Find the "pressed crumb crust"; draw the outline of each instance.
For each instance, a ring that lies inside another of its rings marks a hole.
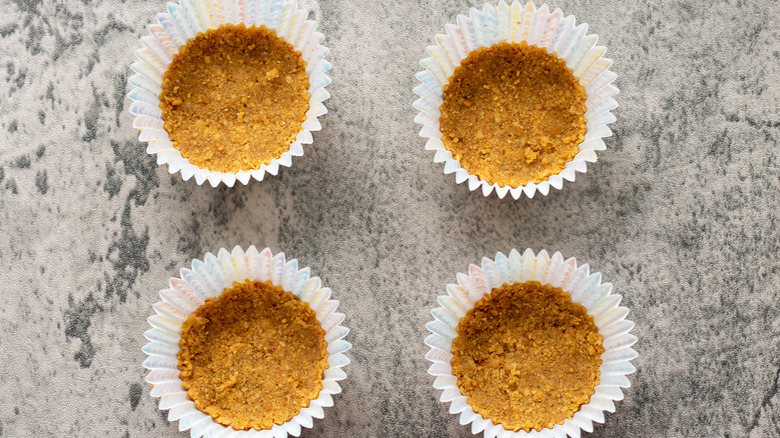
[[[309,80],[301,54],[290,44],[265,27],[226,24],[198,35],[181,48],[165,73],[160,98],[160,106],[166,130],[176,149],[195,166],[212,171],[231,172],[256,169],[285,153],[302,128],[309,102]]]
[[[246,280],[242,283],[237,282],[218,297],[209,299],[186,319],[183,325],[178,360],[183,385],[199,410],[211,415],[216,422],[240,430],[253,429],[267,429],[290,420],[317,398],[322,386],[323,371],[328,367],[327,343],[324,338],[325,332],[317,321],[314,310],[294,295],[271,283]]]
[[[487,182],[516,187],[530,183],[538,183],[560,172],[575,156],[586,132],[585,105],[586,96],[585,91],[564,61],[536,46],[504,42],[471,52],[455,70],[444,89],[441,107],[440,126],[444,145],[468,172]]]
[[[533,282],[505,284],[484,297],[462,318],[457,327],[457,335],[452,346],[452,367],[459,388],[474,411],[509,430],[515,431],[550,428],[572,417],[590,398],[599,382],[599,369],[603,352],[602,339],[591,317],[582,305],[572,302],[569,294],[560,288]]]

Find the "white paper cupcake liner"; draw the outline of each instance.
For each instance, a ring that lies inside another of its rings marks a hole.
[[[412,106],[419,111],[414,121],[422,125],[420,136],[428,139],[424,148],[435,151],[434,162],[444,162],[444,174],[454,173],[457,184],[467,182],[471,191],[481,188],[483,195],[487,197],[495,190],[500,199],[508,193],[517,200],[523,193],[531,199],[537,191],[546,196],[551,188],[561,189],[564,180],[574,181],[576,172],[586,173],[587,163],[597,161],[596,151],[607,149],[602,138],[612,136],[608,124],[616,121],[612,112],[618,105],[614,97],[620,91],[612,83],[618,75],[609,70],[613,60],[603,57],[607,48],[596,45],[598,36],[594,34],[587,34],[588,24],[575,25],[575,16],[565,16],[559,8],[551,12],[546,4],[536,9],[532,1],[524,5],[516,0],[510,6],[502,0],[496,7],[486,3],[481,11],[471,8],[469,16],[459,15],[456,24],[445,25],[446,34],[436,34],[436,45],[426,47],[430,57],[420,60],[424,70],[415,75],[422,84],[413,89],[419,97]],[[567,163],[562,171],[542,182],[515,187],[492,184],[468,173],[444,146],[440,129],[440,109],[443,88],[454,70],[469,53],[481,47],[488,47],[503,41],[518,43],[525,41],[530,45],[541,47],[563,59],[586,90],[586,115],[587,125],[585,138],[573,160]]]
[[[322,129],[318,117],[328,112],[323,103],[331,95],[324,89],[331,81],[327,74],[331,66],[325,58],[329,50],[320,44],[325,36],[316,30],[317,22],[307,19],[308,11],[297,7],[295,0],[180,0],[179,4],[167,3],[167,13],[156,14],[157,23],[148,26],[151,35],[139,38],[143,47],[134,51],[138,60],[130,66],[136,74],[128,78],[132,89],[128,95],[132,102],[128,111],[135,116],[133,126],[140,130],[139,140],[148,143],[147,153],[156,155],[158,165],[167,164],[170,174],[180,172],[184,181],[194,177],[198,185],[207,181],[215,188],[222,182],[230,188],[238,181],[246,185],[251,178],[262,181],[266,173],[277,175],[280,166],[291,166],[293,156],[302,156],[304,152],[302,144],[312,144],[312,132]],[[264,26],[271,29],[301,52],[309,79],[309,107],[301,130],[287,152],[256,169],[229,173],[213,171],[195,166],[174,147],[164,127],[159,101],[164,73],[180,47],[200,32],[217,28],[226,23]]]
[[[619,306],[622,296],[611,293],[611,283],[601,283],[601,273],[590,274],[588,264],[578,266],[574,258],[565,260],[558,251],[550,258],[544,249],[537,256],[528,248],[522,256],[513,248],[508,257],[499,252],[493,260],[483,258],[481,267],[470,265],[468,274],[457,273],[458,284],[447,284],[448,295],[438,297],[439,307],[432,311],[435,320],[425,325],[431,333],[424,341],[431,348],[426,357],[432,364],[427,372],[436,378],[433,387],[443,391],[439,401],[450,404],[450,414],[460,414],[460,425],[470,424],[474,434],[484,431],[484,437],[518,438],[523,437],[564,438],[568,435],[573,438],[580,437],[581,431],[592,432],[593,422],[604,423],[604,411],[615,412],[614,401],[623,400],[622,388],[631,387],[627,375],[636,370],[630,361],[638,356],[631,347],[638,339],[628,332],[634,327],[634,323],[625,319],[629,309]],[[557,287],[569,292],[574,302],[582,304],[593,318],[603,342],[604,351],[600,368],[600,381],[589,401],[562,424],[539,431],[510,431],[475,412],[457,386],[457,378],[452,374],[451,359],[451,348],[459,321],[476,302],[496,288],[508,283],[521,283],[527,281],[537,281]]]
[[[268,247],[260,252],[252,245],[245,252],[238,245],[230,252],[221,248],[216,256],[208,252],[203,261],[193,260],[191,268],[180,268],[180,276],[169,279],[169,288],[160,291],[161,301],[153,305],[155,314],[147,319],[152,327],[143,334],[150,342],[142,348],[148,356],[142,365],[150,371],[145,380],[152,385],[151,396],[160,398],[159,410],[169,410],[168,421],[178,421],[180,431],[189,430],[192,438],[238,437],[281,438],[300,435],[302,427],[311,428],[314,418],[324,418],[323,408],[333,405],[332,395],[341,393],[340,381],[347,377],[342,368],[351,362],[344,354],[352,345],[344,340],[349,330],[341,325],[345,315],[336,312],[339,302],[330,299],[331,289],[322,287],[319,277],[311,277],[309,267],[299,269],[297,260],[286,261],[284,253],[273,255]],[[270,282],[294,294],[315,309],[317,319],[326,333],[328,366],[323,375],[322,389],[316,399],[289,421],[281,425],[274,425],[271,429],[238,431],[214,422],[211,416],[198,410],[182,385],[177,359],[182,324],[190,314],[209,298],[218,296],[235,282],[247,279]]]

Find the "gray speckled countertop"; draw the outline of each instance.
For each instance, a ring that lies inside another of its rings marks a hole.
[[[777,266],[780,247],[780,26],[780,3],[768,1],[644,2],[561,0],[550,4],[587,23],[609,49],[621,92],[613,136],[588,173],[547,196],[515,201],[471,193],[433,162],[413,122],[414,74],[434,34],[476,2],[306,2],[331,48],[331,98],[313,147],[277,176],[231,189],[202,186],[170,175],[146,154],[126,110],[128,67],[147,24],[165,7],[163,1],[71,0],[1,0],[0,19],[0,437],[52,436],[185,437],[157,408],[142,368],[145,321],[169,276],[209,250],[250,244],[282,251],[311,267],[341,302],[353,345],[343,393],[304,437],[471,437],[439,401],[424,359],[425,327],[438,294],[473,262],[515,248],[558,250],[601,273],[625,299],[639,339],[631,389],[592,436],[780,437],[780,273]]]

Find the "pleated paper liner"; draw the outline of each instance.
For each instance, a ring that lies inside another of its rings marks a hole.
[[[434,152],[434,162],[444,163],[444,174],[454,174],[456,183],[467,183],[471,191],[479,189],[487,198],[494,190],[500,199],[509,193],[515,200],[524,195],[531,198],[538,192],[546,196],[552,188],[561,189],[564,180],[574,181],[577,172],[586,173],[588,163],[597,162],[597,152],[606,148],[603,138],[613,134],[607,125],[616,120],[612,112],[618,105],[614,97],[620,91],[612,83],[618,76],[609,69],[613,62],[603,56],[607,48],[597,45],[598,35],[587,34],[588,24],[575,25],[575,16],[564,16],[560,9],[550,10],[546,4],[538,8],[531,1],[524,5],[516,0],[510,5],[502,1],[496,6],[486,3],[481,10],[471,8],[468,16],[459,15],[455,24],[445,25],[446,34],[435,35],[436,44],[426,48],[431,57],[420,60],[424,70],[415,75],[421,83],[413,91],[420,97],[413,103],[418,112],[414,122],[423,125],[419,135],[427,139],[425,148]],[[443,145],[439,121],[443,89],[456,68],[472,51],[504,41],[512,43],[526,42],[531,45],[540,47],[564,60],[586,92],[586,134],[574,159],[566,164],[562,171],[542,182],[515,187],[487,182],[468,172]]]
[[[341,325],[345,315],[337,312],[338,301],[330,299],[331,290],[322,286],[319,277],[311,277],[309,267],[299,269],[297,260],[286,260],[284,252],[273,255],[268,248],[259,252],[253,245],[245,251],[237,246],[230,252],[223,248],[215,255],[207,253],[203,261],[193,260],[191,268],[180,268],[180,276],[169,279],[169,287],[160,291],[161,301],[153,305],[155,313],[147,319],[152,327],[143,334],[150,341],[142,349],[148,356],[142,365],[150,371],[145,380],[152,385],[151,396],[159,399],[159,410],[168,410],[168,421],[178,421],[180,431],[189,430],[192,438],[240,437],[283,438],[289,435],[299,436],[302,428],[311,428],[315,418],[323,419],[325,407],[333,406],[333,395],[341,392],[340,381],[347,377],[342,368],[350,362],[344,353],[352,347],[344,338],[350,330]],[[247,280],[268,281],[294,294],[313,309],[321,326],[326,332],[328,366],[323,375],[322,389],[317,398],[290,420],[267,430],[248,430],[240,431],[214,422],[211,416],[198,410],[182,385],[177,358],[182,325],[186,318],[209,298],[218,296],[235,282]]]
[[[323,34],[315,30],[318,23],[307,19],[308,11],[297,7],[295,0],[180,0],[179,4],[167,3],[167,12],[156,14],[157,23],[148,26],[150,34],[139,39],[143,47],[134,51],[138,60],[131,65],[134,75],[129,78],[131,90],[128,96],[132,102],[128,111],[135,116],[133,126],[140,130],[139,140],[148,143],[147,153],[156,155],[159,166],[167,163],[169,174],[180,172],[184,181],[194,177],[198,185],[208,181],[214,188],[223,183],[230,188],[237,181],[247,185],[250,179],[263,180],[266,174],[277,175],[280,166],[291,166],[293,156],[302,156],[304,152],[303,145],[313,143],[312,132],[322,129],[318,117],[328,112],[323,103],[330,96],[325,88],[331,81],[326,72],[332,67],[325,58],[329,50],[320,44],[324,38]],[[213,171],[195,166],[174,147],[165,129],[159,102],[163,77],[178,48],[201,32],[218,27],[226,23],[264,26],[275,31],[277,35],[293,45],[302,55],[309,78],[309,107],[301,130],[287,152],[256,169],[239,171],[234,173]]]
[[[590,273],[588,264],[578,266],[574,258],[564,259],[558,251],[551,258],[544,249],[536,255],[528,248],[522,255],[513,248],[508,257],[499,252],[494,259],[483,258],[481,266],[470,265],[468,274],[457,273],[458,284],[447,284],[447,295],[437,297],[440,306],[431,311],[435,319],[426,326],[431,333],[424,341],[431,348],[425,357],[432,363],[427,373],[435,377],[433,387],[442,391],[440,402],[450,403],[449,413],[459,415],[460,425],[470,425],[474,435],[483,432],[485,437],[516,438],[551,438],[580,437],[582,431],[593,432],[593,423],[604,423],[604,412],[615,412],[615,402],[623,399],[622,389],[631,387],[627,375],[636,370],[630,361],[638,356],[631,347],[638,339],[629,332],[635,325],[627,319],[628,309],[619,306],[622,296],[612,293],[612,284],[602,282],[601,273]],[[601,357],[600,380],[588,403],[581,406],[573,417],[552,428],[529,432],[508,430],[475,412],[457,386],[457,379],[452,373],[451,348],[459,321],[479,300],[496,288],[508,283],[521,283],[535,281],[561,288],[571,295],[573,302],[582,304],[593,318],[603,342],[604,352]]]

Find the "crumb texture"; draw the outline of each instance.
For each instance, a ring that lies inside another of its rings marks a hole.
[[[538,183],[560,172],[577,153],[586,131],[585,107],[586,93],[564,61],[536,46],[505,42],[471,52],[455,70],[444,89],[441,109],[440,126],[444,145],[468,172],[487,182],[516,187],[530,183]]]
[[[213,171],[230,172],[256,169],[287,151],[301,130],[309,100],[309,80],[301,54],[290,44],[265,27],[226,24],[198,35],[181,48],[165,73],[160,101],[165,128],[176,148],[195,166]]]
[[[599,380],[599,369],[603,351],[602,340],[591,317],[582,305],[572,302],[568,293],[559,288],[537,282],[507,284],[497,288],[480,300],[462,319],[457,327],[457,336],[452,345],[452,365],[461,393],[467,396],[468,403],[476,412],[509,430],[515,431],[550,428],[572,417],[582,405],[588,402]]]
[[[216,422],[240,430],[253,429],[269,429],[275,424],[281,424],[291,419],[317,397],[322,387],[322,373],[328,366],[327,344],[324,338],[325,332],[318,323],[314,310],[294,295],[271,283],[246,280],[242,283],[237,282],[218,297],[209,299],[187,318],[183,325],[178,362],[183,384],[198,409],[212,416]]]

